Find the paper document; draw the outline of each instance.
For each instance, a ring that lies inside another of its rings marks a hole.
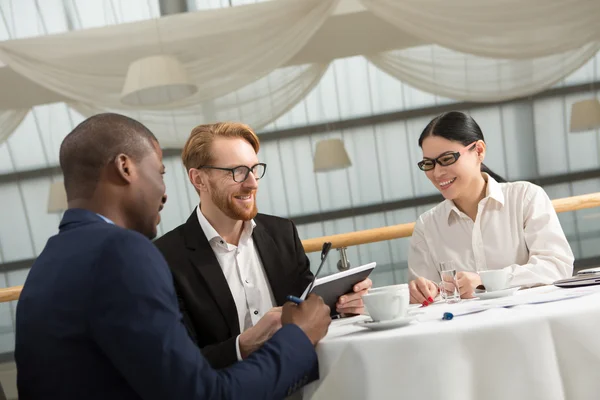
[[[591,286],[589,287],[583,287],[568,289],[559,289],[542,293],[532,292],[530,293],[526,291],[521,292],[516,295],[497,299],[482,301],[479,303],[492,306],[509,307],[530,304],[537,304],[563,300],[574,298],[596,293],[600,293],[600,288],[596,286]]]
[[[486,300],[464,300],[457,304],[449,305],[442,303],[422,308],[412,308],[408,313],[415,316],[422,322],[433,320],[441,320],[445,312],[451,312],[455,317],[459,316],[476,313],[495,308],[508,308],[523,305],[538,304],[565,300],[593,294],[600,293],[600,287],[596,286],[589,286],[570,289],[558,289],[545,292],[541,292],[533,290],[530,292],[526,290],[515,295],[501,298]]]

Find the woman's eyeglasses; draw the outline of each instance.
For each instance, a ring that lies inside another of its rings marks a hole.
[[[458,152],[447,152],[434,159],[425,158],[417,164],[419,168],[423,171],[429,171],[434,169],[436,164],[438,164],[441,166],[448,166],[454,164],[464,152],[470,150],[474,149],[477,141],[466,146]]]

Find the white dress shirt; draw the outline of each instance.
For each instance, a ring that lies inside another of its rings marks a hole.
[[[477,272],[505,268],[510,274],[510,286],[522,285],[549,284],[555,281],[572,275],[574,257],[552,204],[544,190],[539,186],[526,182],[499,183],[486,174],[482,174],[487,181],[486,196],[479,203],[475,221],[459,210],[451,200],[446,200],[420,216],[416,223],[410,246],[408,261],[410,280],[422,276],[436,283],[440,282],[439,266],[441,262],[453,260],[457,271]]]
[[[274,305],[275,301],[261,261],[252,238],[252,233],[256,223],[252,220],[244,222],[243,230],[237,246],[227,243],[212,226],[202,213],[199,206],[197,209],[197,216],[201,227],[206,236],[223,272],[234,300],[238,315],[240,333],[255,325]],[[238,360],[242,360],[237,336],[236,344]]]

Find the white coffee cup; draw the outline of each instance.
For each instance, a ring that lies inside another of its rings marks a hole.
[[[483,284],[487,291],[496,291],[504,289],[508,287],[509,273],[503,269],[498,270],[480,271],[479,274]]]
[[[368,313],[374,321],[382,321],[391,320],[407,316],[410,295],[407,289],[399,288],[379,288],[375,290],[371,290],[366,294],[362,298]]]
[[[375,293],[385,291],[390,291],[409,290],[408,284],[395,284],[397,285],[380,286],[382,287],[370,288],[367,293]]]

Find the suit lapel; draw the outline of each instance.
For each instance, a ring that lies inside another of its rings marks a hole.
[[[291,294],[287,292],[285,275],[281,264],[282,259],[279,253],[277,245],[261,224],[255,219],[257,223],[253,231],[253,240],[256,247],[266,273],[272,292],[275,299],[276,305],[284,305],[286,295]]]
[[[190,251],[190,258],[194,266],[205,281],[207,287],[226,321],[233,336],[240,334],[238,315],[236,305],[225,277],[210,244],[199,223],[195,210],[186,223],[184,235],[186,246]]]

